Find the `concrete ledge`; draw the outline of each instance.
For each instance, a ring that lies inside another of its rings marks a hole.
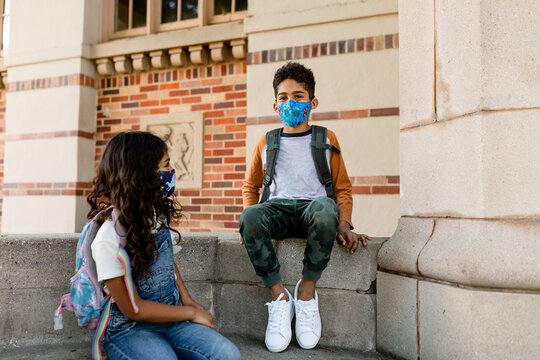
[[[69,279],[74,274],[76,244],[78,240],[78,234],[41,234],[37,235],[0,235],[0,319],[4,319],[0,331],[0,349],[13,349],[18,346],[80,343],[92,340],[93,332],[78,327],[74,316],[67,312],[64,318],[64,331],[54,331],[52,317],[61,296],[69,290]],[[262,342],[267,320],[267,310],[264,304],[270,300],[268,290],[264,288],[255,274],[244,247],[238,241],[238,234],[226,233],[184,233],[180,243],[182,250],[175,255],[175,260],[193,297],[213,313],[220,331],[255,338]],[[377,269],[376,258],[378,250],[385,239],[373,239],[367,248],[361,248],[353,256],[349,255],[337,244],[334,250],[329,266],[321,279],[318,289],[323,327],[321,345],[358,351],[372,351],[375,347],[375,289],[374,282]],[[286,239],[275,243],[281,265],[285,285],[292,291],[301,274],[302,261],[305,244],[304,239]]]

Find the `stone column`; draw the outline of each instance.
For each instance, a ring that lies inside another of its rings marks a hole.
[[[531,359],[540,357],[540,182],[540,96],[540,21],[540,3],[535,0],[514,2],[501,0],[408,0],[399,2],[400,64],[401,217],[396,233],[379,251],[377,347],[379,351],[410,359]]]
[[[81,230],[87,210],[85,195],[89,190],[94,172],[96,85],[95,67],[90,58],[90,45],[98,41],[99,17],[99,2],[91,0],[72,0],[50,1],[28,0],[24,1],[12,1],[10,47],[5,62],[8,71],[5,156],[5,169],[2,232],[15,233],[73,232]]]

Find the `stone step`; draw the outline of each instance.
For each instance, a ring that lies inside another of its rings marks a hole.
[[[76,341],[90,341],[93,332],[78,327],[72,314],[65,311],[63,331],[53,331],[52,313],[58,305],[60,297],[69,290],[69,280],[73,273],[77,234],[34,235],[0,235],[0,317],[3,321],[0,331],[0,349],[45,344],[61,344]],[[219,329],[230,334],[263,340],[267,319],[267,308],[263,305],[270,300],[268,290],[264,288],[255,274],[244,247],[238,243],[238,234],[226,233],[184,233],[181,243],[182,250],[175,255],[175,260],[194,299],[212,311]],[[359,351],[375,351],[376,307],[375,280],[377,272],[376,256],[379,248],[386,239],[373,239],[367,248],[360,249],[353,255],[347,254],[339,245],[335,246],[329,265],[318,283],[319,301],[323,326],[321,346]],[[285,286],[292,292],[301,274],[303,253],[305,245],[305,239],[287,239],[274,242],[280,263]]]
[[[311,350],[303,350],[293,341],[287,349],[280,353],[271,353],[265,349],[264,343],[249,337],[234,335],[226,335],[239,349],[242,355],[242,360],[265,360],[284,359],[307,360],[349,360],[353,359],[364,360],[391,360],[391,358],[374,352],[360,352],[349,351],[328,347],[319,346]],[[1,353],[0,358],[4,360],[47,360],[51,359],[60,360],[87,360],[91,359],[91,347],[89,342],[82,343],[63,343],[51,345],[51,344],[20,347],[13,347]]]

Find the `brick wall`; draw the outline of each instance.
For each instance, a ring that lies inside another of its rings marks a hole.
[[[185,218],[178,224],[182,231],[235,231],[238,227],[238,222],[242,209],[241,187],[246,168],[246,65],[244,61],[224,64],[180,69],[174,69],[102,78],[98,80],[97,129],[96,136],[96,165],[107,142],[117,132],[130,129],[139,130],[141,118],[155,114],[182,113],[193,111],[204,111],[204,145],[203,188],[177,189],[177,196],[184,210]]]

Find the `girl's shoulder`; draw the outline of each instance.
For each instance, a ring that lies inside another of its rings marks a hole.
[[[110,218],[101,225],[98,231],[92,244],[92,248],[102,245],[107,244],[110,246],[118,247],[120,243],[120,237],[114,223]]]

